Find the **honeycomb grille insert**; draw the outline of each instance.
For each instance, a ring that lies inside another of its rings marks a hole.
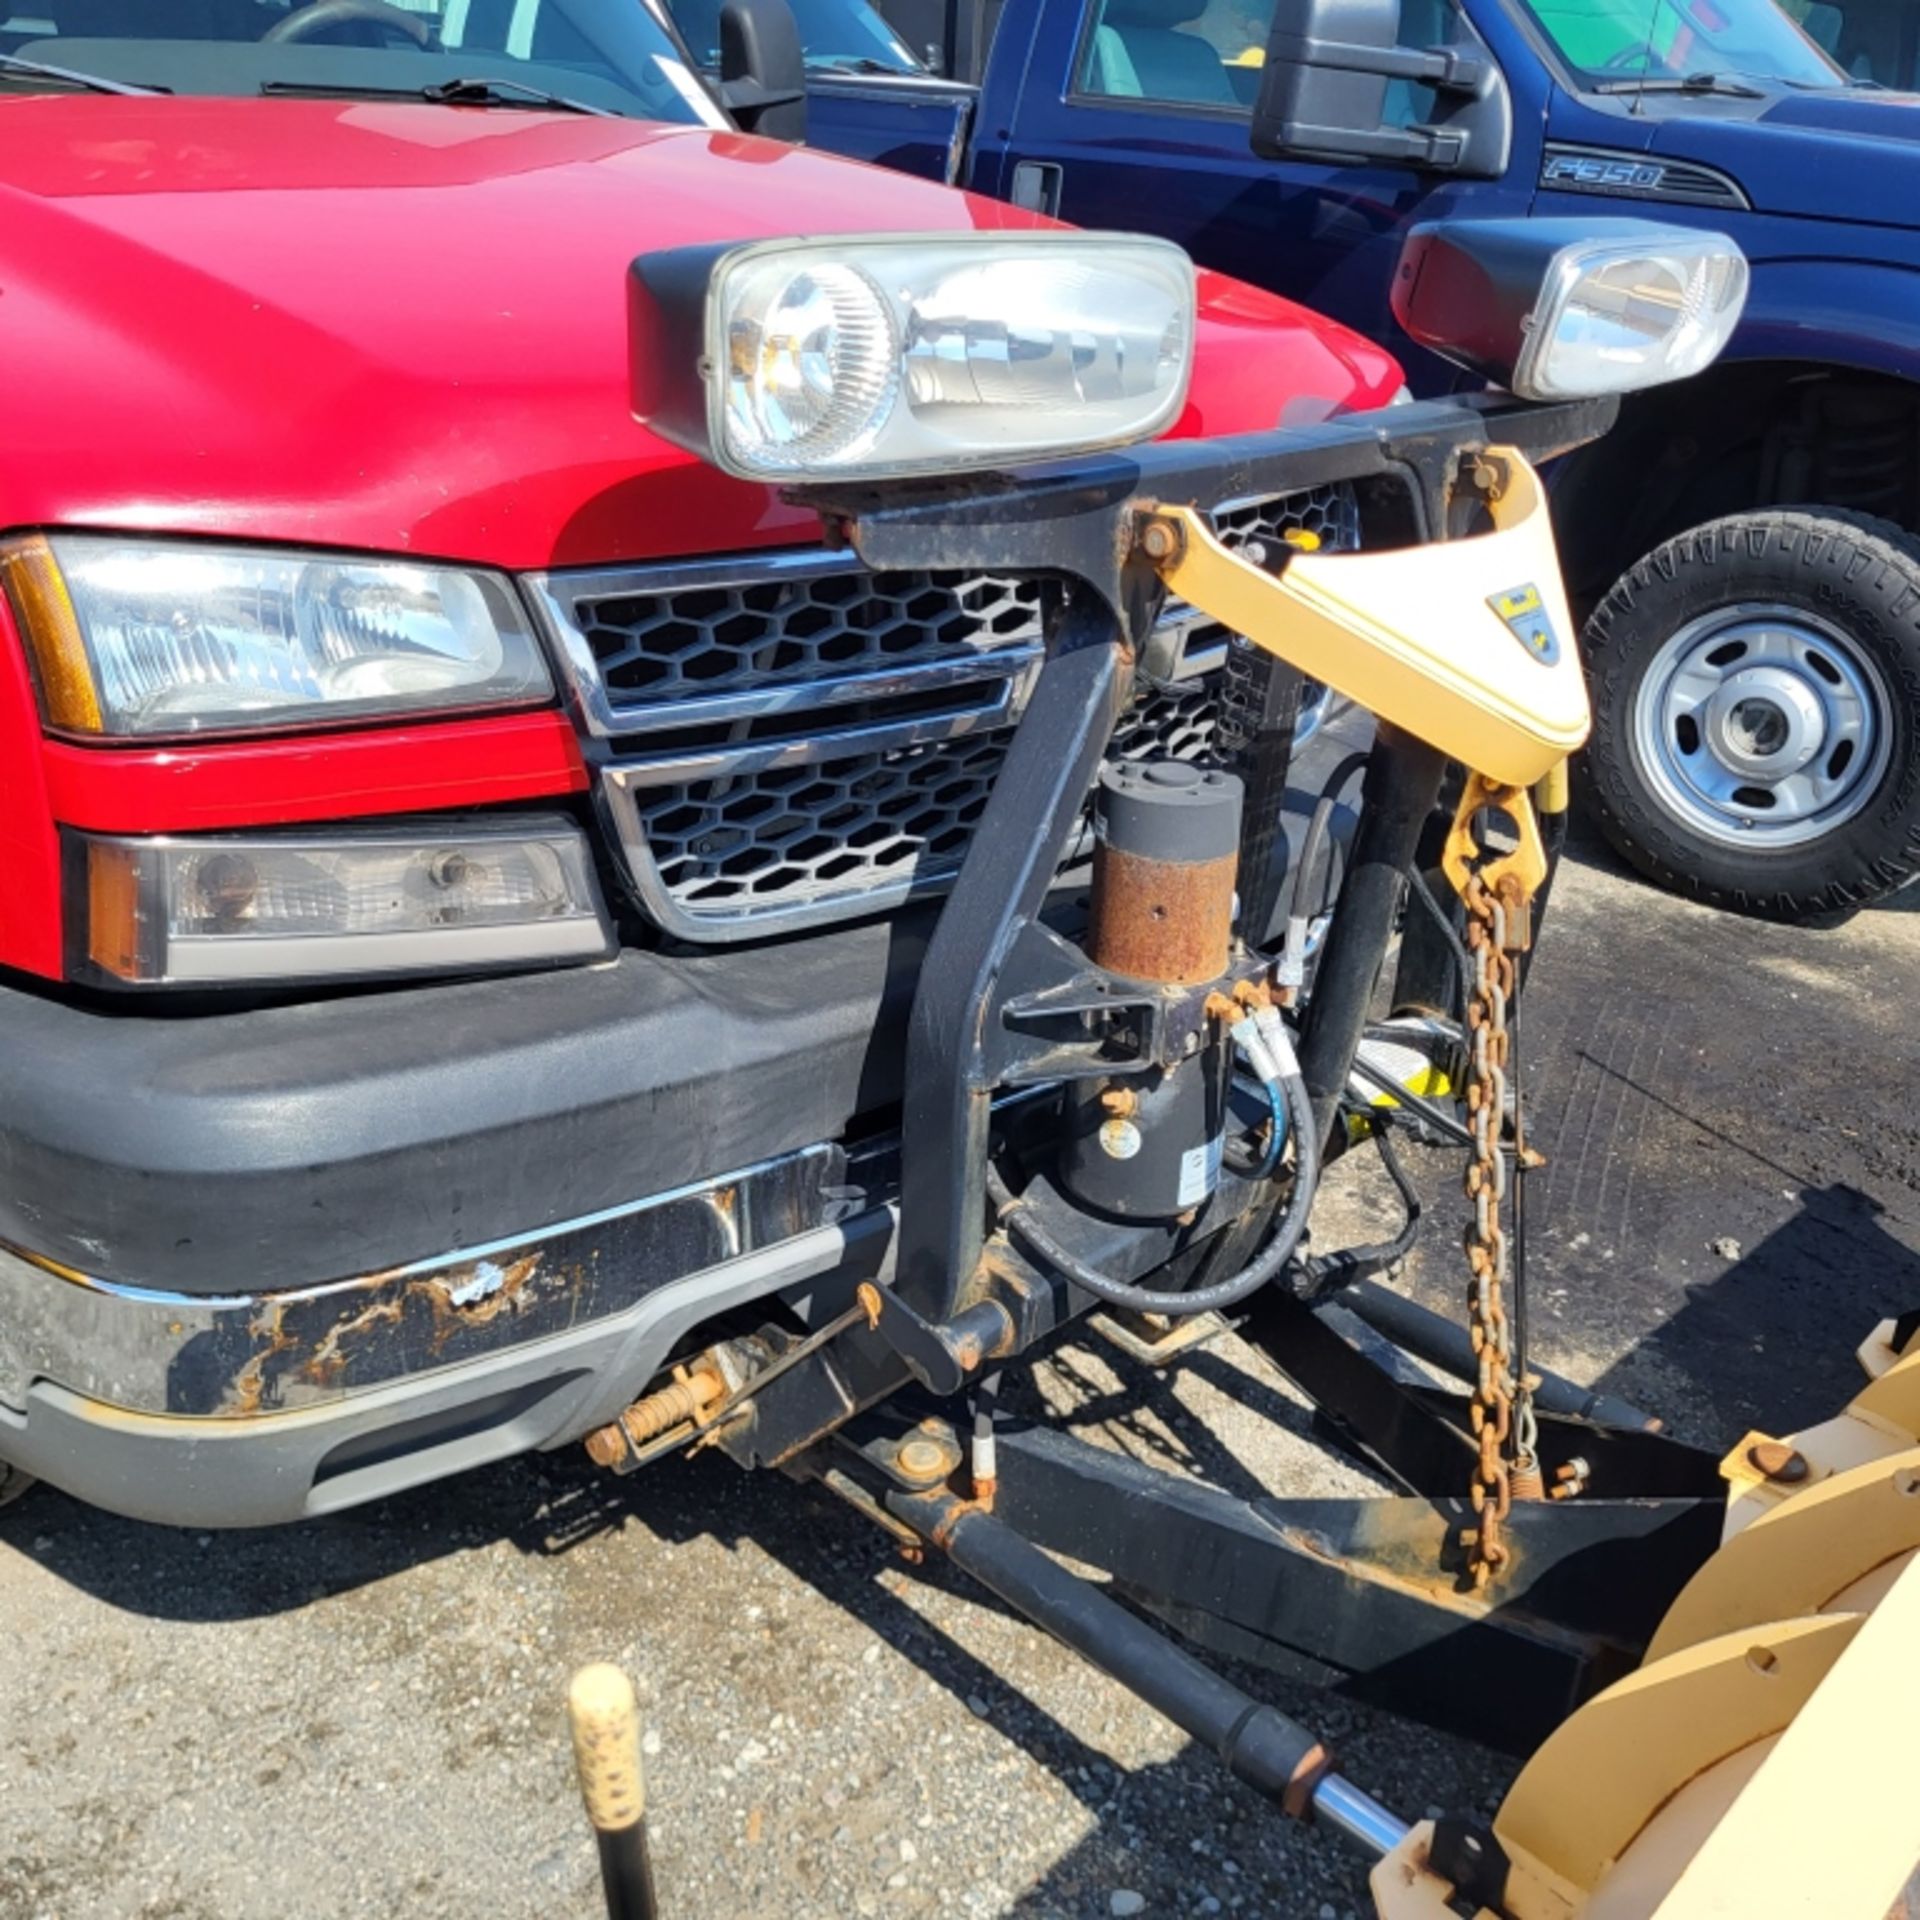
[[[731,940],[882,910],[952,882],[997,778],[1042,644],[1044,582],[1035,578],[946,572],[869,573],[843,555],[781,553],[620,575],[560,575],[535,584],[592,730],[608,742],[602,790],[642,907],[665,930],[696,941]],[[1226,632],[1187,614],[1182,674],[1142,689],[1114,732],[1112,756],[1208,761],[1216,749]],[[1348,488],[1330,487],[1280,499],[1229,503],[1213,515],[1224,541],[1235,548],[1309,533],[1328,549],[1358,545],[1358,508]]]
[[[685,913],[734,915],[805,905],[839,894],[866,894],[891,879],[921,888],[956,872],[1003,761],[1010,734],[1003,729],[975,738],[831,758],[808,765],[643,791],[636,807],[660,883]]]
[[[914,666],[1041,638],[1040,582],[1033,579],[923,572],[870,574],[857,567],[829,563],[828,570],[801,570],[783,579],[693,586],[657,594],[633,594],[576,603],[580,626],[614,710],[849,674]]]

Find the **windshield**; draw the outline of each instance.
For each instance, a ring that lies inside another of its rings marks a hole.
[[[453,81],[490,83],[498,92],[463,87],[461,98],[508,107],[539,107],[547,95],[567,106],[671,122],[725,125],[671,35],[640,0],[21,0],[9,9],[0,1],[0,54],[108,79],[188,94],[237,95],[294,91],[414,95]],[[0,71],[0,90],[44,89],[61,83],[16,69]]]
[[[1909,0],[1782,0],[1785,9],[1820,47],[1856,81],[1904,91],[1920,89],[1920,9]]]
[[[875,9],[863,0],[792,0],[806,65],[813,70],[840,67],[910,74],[926,73],[926,68]],[[667,0],[674,22],[695,58],[707,70],[717,69],[719,61],[719,21],[723,0]]]
[[[1703,75],[1816,88],[1844,87],[1849,79],[1774,0],[1527,0],[1529,11],[1569,64],[1592,80],[1639,79],[1680,81]]]

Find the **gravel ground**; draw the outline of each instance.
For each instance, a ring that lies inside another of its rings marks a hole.
[[[252,1916],[590,1916],[598,1911],[593,1854],[573,1793],[561,1706],[567,1673],[588,1658],[619,1660],[642,1687],[658,1875],[668,1920],[726,1916],[1256,1914],[1339,1920],[1368,1911],[1360,1870],[1336,1841],[1283,1826],[1159,1718],[941,1568],[907,1569],[855,1519],[820,1496],[704,1459],[615,1484],[570,1455],[518,1463],[293,1532],[192,1535],[122,1523],[42,1489],[0,1517],[1,1920],[252,1920]],[[1920,1149],[1904,1073],[1920,960],[1920,914],[1881,910],[1824,935],[1752,926],[1653,895],[1589,855],[1566,873],[1531,998],[1527,1041],[1537,1140],[1553,1157],[1534,1204],[1544,1358],[1658,1407],[1692,1438],[1720,1440],[1755,1422],[1794,1425],[1849,1391],[1849,1352],[1879,1314],[1919,1297]],[[1368,1479],[1310,1442],[1301,1403],[1236,1341],[1205,1348],[1176,1380],[1143,1373],[1092,1338],[1057,1355],[1029,1388],[1078,1429],[1165,1466],[1297,1493],[1365,1491]],[[1407,1813],[1497,1802],[1507,1763],[1411,1724],[1241,1676],[1325,1730],[1356,1780]],[[1434,1226],[1408,1283],[1449,1306],[1457,1295],[1451,1168],[1426,1166]],[[1372,1171],[1349,1165],[1321,1229],[1368,1231]]]

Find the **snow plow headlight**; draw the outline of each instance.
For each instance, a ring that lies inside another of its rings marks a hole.
[[[1195,286],[1192,264],[1176,245],[1137,236],[1044,232],[961,236],[784,240],[726,249],[689,249],[642,257],[633,268],[634,411],[657,431],[740,478],[792,483],[825,478],[893,478],[1013,465],[1145,440],[1169,427],[1186,399],[1194,346]]]
[[[1552,402],[1622,393],[1688,378],[1713,364],[1742,315],[1749,269],[1739,246],[1725,235],[1634,219],[1443,221],[1413,229],[1402,251],[1392,295],[1394,316],[1414,340],[1533,401]]]
[[[583,833],[563,816],[535,816],[500,822],[415,819],[380,827],[277,833],[139,837],[72,836],[70,973],[100,984],[173,987],[357,980],[396,975],[488,970],[603,958],[612,946]]]
[[[495,575],[439,565],[283,549],[57,534],[20,540],[0,554],[0,574],[30,646],[48,724],[63,732],[146,737],[341,725],[357,721],[540,703],[552,698],[545,660],[509,585]]]

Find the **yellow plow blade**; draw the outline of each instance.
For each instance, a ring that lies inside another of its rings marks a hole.
[[[1908,1755],[1920,1712],[1920,1359],[1893,1355],[1886,1326],[1861,1350],[1871,1381],[1838,1417],[1785,1440],[1750,1434],[1722,1463],[1730,1494],[1724,1542],[1674,1602],[1640,1669],[1571,1715],[1522,1770],[1493,1824],[1509,1864],[1503,1899],[1483,1920],[1886,1920],[1920,1862],[1920,1783]],[[1431,1867],[1432,1824],[1416,1828],[1375,1869],[1372,1886],[1381,1920],[1444,1920],[1453,1891]]]

